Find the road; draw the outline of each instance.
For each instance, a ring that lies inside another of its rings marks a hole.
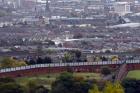
[[[18,51],[14,51],[12,52],[0,52],[0,56],[2,57],[9,56],[9,57],[14,56],[25,57],[30,56],[34,56],[38,54],[36,53],[30,53],[26,51],[27,52],[23,51],[20,51],[16,52]],[[131,56],[136,55],[140,56],[140,53],[138,52],[122,52],[118,53],[120,52],[108,53],[92,53],[88,52],[83,54],[92,55],[121,55],[119,56],[124,55],[125,57],[125,55],[129,56],[130,55]],[[42,53],[42,55],[46,55],[48,53]]]

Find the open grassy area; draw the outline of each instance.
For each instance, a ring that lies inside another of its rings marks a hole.
[[[56,79],[59,75],[60,74],[50,74],[48,75],[41,75],[37,76],[27,77],[18,78],[16,79],[18,83],[20,83],[22,85],[26,85],[26,83],[32,80],[35,81],[33,80],[37,81],[38,84],[42,85],[42,84],[46,86],[46,87],[50,87],[51,85]],[[82,77],[85,79],[97,79],[97,80],[101,78],[100,75],[101,74],[93,73],[76,73],[72,74],[75,76]]]
[[[126,78],[130,78],[139,79],[140,81],[140,70],[133,70],[135,71],[130,71],[127,76]]]
[[[96,73],[74,73],[74,76],[80,76],[84,78],[85,79],[97,79],[97,80],[101,79],[100,74]]]

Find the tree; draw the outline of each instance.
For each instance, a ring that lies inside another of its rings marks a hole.
[[[35,88],[35,93],[49,93],[49,90],[47,89],[43,86],[39,86]]]
[[[119,82],[115,82],[113,89],[114,87],[114,93],[125,93],[124,90],[124,89],[120,83]]]
[[[13,67],[26,66],[27,65],[26,62],[25,62],[21,60],[16,60],[12,58],[7,57],[3,59],[0,65],[1,65],[2,68],[8,68]]]
[[[44,58],[43,63],[52,63],[52,61],[51,57],[48,57],[48,56]]]
[[[62,47],[64,46],[60,43],[59,42],[58,47]]]
[[[27,65],[26,62],[25,62],[21,60],[22,61],[16,62],[14,64],[16,67],[25,66]]]
[[[26,93],[49,93],[49,90],[42,85],[39,85],[37,81],[38,80],[32,80],[28,81],[26,85],[25,84],[27,91]]]
[[[111,70],[107,67],[103,67],[101,70],[101,73],[106,76],[107,75],[111,74]]]
[[[82,54],[81,51],[77,50],[74,51],[74,52],[77,60],[75,61],[81,61],[80,58]]]
[[[27,89],[29,93],[35,93],[35,90],[37,86],[38,86],[36,81],[35,80],[31,80],[27,82],[29,83],[26,84]]]
[[[111,82],[107,82],[107,83],[103,91],[103,93],[125,93],[123,88],[119,82],[115,82],[113,85]]]
[[[62,58],[63,62],[72,62],[72,55],[71,54],[67,52],[66,54],[65,52],[63,59]]]
[[[1,84],[0,87],[0,92],[3,93],[25,93],[25,92],[24,88],[19,85],[15,83],[3,83],[5,84]]]
[[[89,93],[100,93],[100,92],[97,85],[93,85],[93,86],[89,91]]]
[[[81,62],[80,56],[81,58],[82,52],[79,50],[71,50],[69,53],[73,59],[74,60],[78,62]]]
[[[140,80],[132,79],[126,79],[122,81],[122,85],[125,89],[125,93],[140,93]]]
[[[15,82],[15,80],[11,78],[7,77],[5,78],[0,78],[0,84],[3,83]]]
[[[78,80],[74,78],[72,73],[64,72],[66,73],[62,73],[56,80],[52,85],[52,88],[51,93],[87,93],[89,88],[89,84],[88,86],[87,82],[85,82],[82,80]]]
[[[118,56],[112,56],[111,60],[114,61],[118,61],[119,60]]]
[[[66,73],[62,73],[52,85],[52,88],[51,93],[72,93],[73,90],[72,89],[74,88],[73,84],[74,82],[72,74],[70,73],[64,72]]]
[[[65,73],[61,73],[61,74],[57,79],[61,81],[69,80],[73,80],[73,74],[68,72],[63,72]]]
[[[37,81],[35,80],[31,80],[27,82],[24,86],[21,86],[20,83],[19,85],[17,81],[11,78],[0,78],[0,93],[49,93],[49,90],[43,86],[42,85],[38,85]]]
[[[37,64],[42,64],[43,63],[43,59],[40,57],[38,57],[37,60]]]
[[[101,59],[103,60],[101,61],[108,61],[108,59],[107,58],[103,56]]]
[[[102,61],[101,57],[96,56],[95,59],[96,62]]]
[[[26,89],[22,86],[18,84],[17,84],[15,80],[11,78],[0,78],[0,93],[26,93]]]
[[[1,63],[1,67],[4,68],[6,68],[13,67],[13,63],[15,63],[15,60],[14,60],[10,58],[4,58]]]
[[[103,93],[113,93],[113,86],[111,82],[107,82],[105,87],[103,91]]]
[[[30,59],[28,63],[28,65],[36,64],[36,61],[34,59]]]

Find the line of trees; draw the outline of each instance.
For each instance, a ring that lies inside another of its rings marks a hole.
[[[51,87],[51,89],[48,89],[46,86],[38,84],[38,82],[34,80],[31,80],[26,83],[27,84],[22,84],[22,85],[18,83],[15,79],[9,78],[0,78],[0,93],[140,93],[140,80],[131,79],[127,79],[123,81],[121,82],[123,83],[117,82],[102,81],[92,80],[87,80],[80,76],[74,76],[73,73],[64,72],[58,77],[56,79],[52,84]]]
[[[25,63],[29,64],[27,65],[39,64],[52,63],[52,61],[51,57],[47,56],[45,58],[39,57],[35,60],[36,59],[31,59]]]
[[[0,78],[0,93],[48,93],[49,90],[43,86],[41,85],[39,85],[35,82],[37,81],[30,81],[26,84],[25,85],[21,85],[14,80],[15,79],[9,78]]]
[[[101,82],[92,80],[92,81],[85,80],[81,77],[75,77],[71,74],[73,73],[63,73],[62,76],[61,74],[59,78],[58,76],[58,78],[52,85],[52,89],[50,93],[125,93],[124,90],[124,89],[121,84],[122,83],[117,82],[113,83],[109,82]]]

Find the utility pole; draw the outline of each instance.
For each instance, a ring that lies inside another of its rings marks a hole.
[[[45,11],[47,13],[45,13],[47,17],[50,17],[51,15],[51,13],[49,5],[49,0],[46,0],[46,4]]]
[[[37,14],[37,0],[35,2],[35,11]]]

